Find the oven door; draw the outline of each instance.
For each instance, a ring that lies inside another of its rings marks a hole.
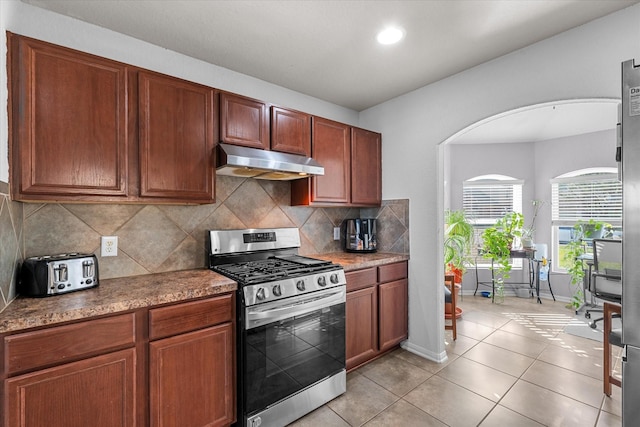
[[[244,415],[250,416],[339,372],[345,370],[345,310],[346,292],[345,285],[313,293],[245,308],[245,365],[243,369],[243,387]]]

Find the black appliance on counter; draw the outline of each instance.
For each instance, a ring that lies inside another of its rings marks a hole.
[[[238,426],[255,427],[259,425],[273,427],[284,426],[328,402],[346,391],[345,315],[346,293],[346,276],[341,266],[331,262],[297,255],[300,244],[299,230],[295,228],[214,231],[208,231],[209,268],[238,282],[237,301],[237,386]]]
[[[366,219],[358,218],[356,219],[345,219],[345,250],[348,252],[376,252],[377,248],[376,225],[376,219]]]

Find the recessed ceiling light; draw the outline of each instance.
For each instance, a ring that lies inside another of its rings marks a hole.
[[[403,38],[405,34],[404,30],[398,27],[389,27],[378,33],[377,37],[377,41],[382,44],[386,45],[393,44],[399,42]]]

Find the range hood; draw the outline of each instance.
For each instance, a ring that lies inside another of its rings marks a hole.
[[[216,174],[221,175],[271,180],[290,180],[303,178],[315,175],[324,175],[324,168],[311,158],[303,156],[232,145],[220,143],[217,149],[217,165]]]

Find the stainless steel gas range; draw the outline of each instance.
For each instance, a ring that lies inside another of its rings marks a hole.
[[[300,244],[299,230],[295,228],[222,230],[208,232],[209,268],[238,282],[237,331],[238,425],[250,427],[267,426],[284,426],[338,396],[346,391],[345,329],[346,278],[342,266],[330,262],[298,255]]]

